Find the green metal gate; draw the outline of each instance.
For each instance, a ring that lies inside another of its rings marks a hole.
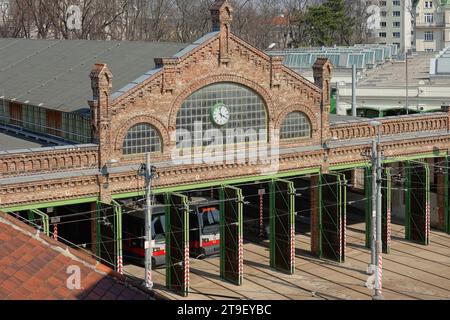
[[[189,266],[189,209],[188,198],[183,195],[175,193],[165,194],[166,216],[166,286],[170,289],[185,297],[189,294],[190,271]]]
[[[295,270],[295,193],[294,182],[280,179],[271,180],[270,187],[270,263],[271,267],[288,274],[293,274]]]
[[[97,201],[97,214],[96,218],[97,224],[97,256],[101,258],[103,263],[105,263],[121,274],[123,274],[123,254],[122,239],[123,241],[122,232],[122,209],[119,203],[113,200],[111,204],[104,204]]]
[[[407,190],[406,195],[406,212],[405,217],[406,223],[405,227],[406,233],[406,239],[426,245],[429,245],[430,223],[430,174],[429,165],[426,163],[408,161],[406,165],[406,186]]]
[[[319,198],[320,208],[320,237],[319,241],[320,251],[320,257],[340,262],[344,262],[346,253],[346,182],[345,175],[341,174],[323,174],[320,178]]]
[[[365,191],[365,223],[366,229],[365,236],[366,234],[365,240],[365,244],[367,248],[371,248],[371,237],[370,239],[371,231],[371,222],[372,216],[374,213],[372,211],[372,200],[373,196],[372,191],[373,171],[371,167],[369,167],[365,169],[364,185]]]
[[[382,212],[381,210],[382,218],[382,239],[383,253],[390,254],[391,240],[391,226],[392,204],[392,180],[391,176],[392,168],[384,168],[382,172]],[[367,168],[365,172],[365,186],[366,210],[365,214],[366,216],[366,247],[370,249],[371,243],[370,235],[371,229],[372,203],[372,172],[371,168]]]
[[[444,229],[446,232],[450,234],[450,202],[449,198],[450,192],[449,188],[450,186],[449,182],[450,178],[449,176],[450,172],[449,168],[450,162],[450,158],[446,156],[445,161],[445,162],[443,166],[444,178],[444,199],[445,203],[444,218]]]
[[[220,247],[220,274],[222,278],[237,285],[242,285],[243,279],[243,203],[244,199],[242,194],[242,190],[238,188],[227,186],[225,186],[220,189]]]

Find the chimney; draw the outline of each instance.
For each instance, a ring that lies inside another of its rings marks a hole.
[[[321,101],[321,129],[322,145],[329,137],[329,117],[331,106],[331,88],[332,66],[331,62],[325,58],[318,58],[316,62],[313,67],[314,81],[316,86],[322,90]]]
[[[95,64],[90,74],[93,96],[92,100],[88,101],[91,111],[91,120],[92,142],[99,145],[98,164],[100,170],[103,170],[111,160],[112,145],[111,132],[111,118],[112,114],[109,101],[110,91],[112,87],[112,74],[105,64]],[[103,203],[110,203],[112,199],[109,189],[109,177],[103,174],[99,174],[100,194],[100,198]]]
[[[211,6],[212,30],[214,32],[219,32],[220,44],[220,65],[228,65],[230,62],[230,58],[229,56],[230,52],[229,41],[231,33],[231,23],[233,19],[232,15],[233,9],[227,0],[218,0]]]

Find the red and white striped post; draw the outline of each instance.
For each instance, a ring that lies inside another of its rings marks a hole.
[[[295,228],[294,224],[291,224],[291,239],[290,246],[291,244],[290,256],[291,268],[291,272],[294,273],[295,269]]]
[[[239,282],[241,282],[243,277],[243,237],[239,235],[238,244],[238,270]]]
[[[190,256],[189,243],[186,243],[185,245],[184,260],[184,278],[185,290],[187,294],[189,293],[190,281],[190,262],[189,260]]]
[[[391,214],[391,210],[389,207],[387,210],[387,235],[386,244],[388,251],[391,245]]]
[[[263,222],[264,215],[263,217],[264,211],[264,199],[265,189],[261,189],[258,191],[259,197],[259,211],[260,209],[259,216],[259,237],[262,239],[264,236],[264,220]]]
[[[375,288],[378,292],[378,296],[382,294],[382,271],[383,269],[382,264],[383,258],[381,252],[378,257],[378,271],[376,274],[376,281]]]
[[[119,274],[123,274],[123,258],[120,254],[117,258],[117,271]]]
[[[56,224],[54,224],[53,232],[53,236],[54,240],[58,241],[58,225]]]
[[[425,239],[427,245],[429,243],[430,233],[430,212],[431,214],[430,204],[428,201],[426,204],[426,230]]]

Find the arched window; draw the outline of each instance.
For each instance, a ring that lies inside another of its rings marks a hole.
[[[283,140],[288,139],[307,138],[311,138],[311,126],[309,121],[307,117],[301,112],[292,112],[286,116],[281,128],[280,139]]]
[[[185,148],[189,146],[203,146],[232,144],[240,142],[257,141],[267,141],[267,113],[265,104],[261,97],[254,91],[242,85],[233,83],[224,82],[210,85],[203,88],[192,94],[182,105],[177,115],[176,125],[177,129],[177,148]],[[189,145],[179,143],[184,139],[186,134],[190,137]],[[179,137],[181,132],[183,132],[183,137]],[[210,138],[213,134],[214,138]]]
[[[145,123],[141,123],[134,126],[129,130],[123,143],[123,155],[141,154],[151,152],[151,153],[158,152],[162,152],[161,142],[161,138],[158,132],[154,127],[149,124]]]

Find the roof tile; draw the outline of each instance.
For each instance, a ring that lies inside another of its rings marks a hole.
[[[22,300],[26,299],[37,300],[45,300],[66,299],[70,300],[81,299],[103,299],[107,300],[122,299],[152,299],[144,288],[139,287],[131,288],[124,284],[125,277],[118,274],[106,266],[99,264],[88,255],[78,251],[75,256],[77,261],[56,250],[66,249],[65,246],[41,234],[41,238],[46,244],[33,238],[26,232],[30,232],[29,227],[17,220],[0,213],[0,233],[2,241],[0,241],[0,299]],[[68,290],[66,281],[68,276],[66,272],[67,266],[76,265],[80,267],[81,275],[81,290]],[[11,227],[8,223],[13,223],[16,228]],[[83,259],[83,265],[78,261]],[[7,220],[6,224],[3,219]]]

